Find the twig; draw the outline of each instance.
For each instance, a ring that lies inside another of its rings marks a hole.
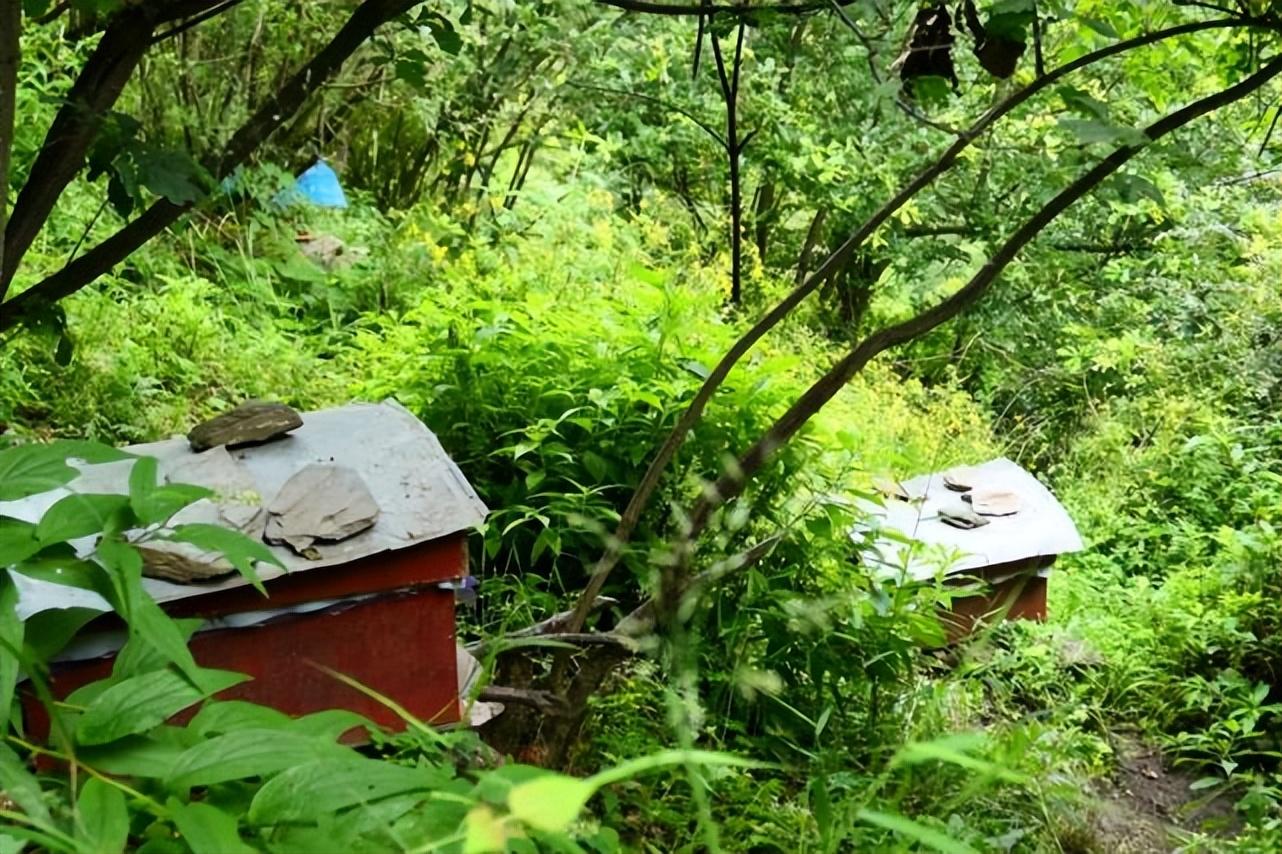
[[[618,89],[573,81],[567,84],[576,88],[624,97],[633,98],[651,103],[681,115],[696,125],[715,140],[724,149],[728,148],[725,137],[717,130],[687,110],[678,105],[660,98],[643,93],[627,90]]]
[[[153,45],[174,37],[202,23],[227,11],[243,2],[243,0],[223,0],[219,4],[203,12],[169,28],[163,32],[154,35],[151,40],[151,44]]]

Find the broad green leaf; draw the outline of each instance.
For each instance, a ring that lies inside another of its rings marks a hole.
[[[187,636],[176,621],[169,617],[145,591],[142,586],[142,559],[136,549],[118,540],[103,540],[95,553],[102,565],[107,569],[112,588],[111,604],[128,624],[131,640],[140,639],[149,645],[167,661],[175,664],[196,686],[203,686],[201,669],[196,664],[187,646]]]
[[[131,455],[97,443],[65,440],[46,444],[30,444],[0,450],[0,501],[16,500],[63,486],[78,477],[79,471],[66,463],[68,459],[81,459],[88,463],[101,463],[129,459]]]
[[[180,833],[194,854],[239,854],[256,850],[244,843],[239,834],[237,818],[208,803],[198,802],[183,804],[172,798],[168,805],[169,814]]]
[[[112,684],[133,676],[137,676],[164,668],[170,660],[167,656],[158,651],[155,646],[140,635],[134,634],[117,655],[112,671]],[[198,618],[179,618],[171,619],[185,646],[204,621]]]
[[[99,771],[113,775],[160,779],[168,777],[180,756],[200,741],[199,737],[182,727],[162,725],[141,736],[130,736],[102,746],[80,748],[76,753],[79,759]]]
[[[1095,98],[1086,92],[1071,86],[1064,86],[1056,90],[1067,108],[1081,115],[1099,122],[1109,122],[1109,112],[1107,104]]]
[[[974,848],[940,831],[917,822],[902,815],[886,813],[861,808],[856,815],[860,820],[892,831],[943,854],[978,854]]]
[[[320,759],[349,757],[355,754],[351,750],[321,739],[273,729],[255,729],[235,731],[203,742],[186,751],[178,760],[169,779],[170,785],[181,787],[206,786],[238,779],[269,776],[293,766]]]
[[[143,525],[151,525],[166,521],[180,510],[199,500],[212,497],[215,492],[203,487],[184,484],[157,485],[157,461],[150,457],[142,457],[133,465],[129,481],[130,505],[139,523]]]
[[[354,729],[363,728],[372,732],[378,730],[378,726],[367,718],[349,710],[333,709],[315,712],[290,721],[290,730],[299,734],[321,738],[331,741],[336,741],[344,734]]]
[[[50,609],[34,614],[25,621],[25,642],[32,656],[38,661],[47,661],[64,648],[84,625],[101,615],[100,611],[87,608],[70,608],[68,609]]]
[[[18,591],[9,575],[0,571],[0,720],[8,721],[14,697],[20,663],[17,653],[23,648],[25,626],[17,614]]]
[[[205,705],[188,723],[187,728],[193,732],[205,736],[221,734],[244,728],[271,729],[287,730],[294,724],[294,720],[287,715],[272,708],[241,700],[214,701]]]
[[[16,753],[4,742],[0,741],[0,789],[30,817],[38,822],[47,825],[52,821],[37,779],[27,769]]]
[[[169,539],[192,544],[202,549],[220,553],[248,580],[261,592],[266,593],[254,568],[255,563],[262,562],[284,569],[284,565],[266,546],[238,532],[212,524],[194,523],[176,526],[169,535]]]
[[[191,204],[201,199],[205,194],[205,188],[210,183],[207,174],[186,152],[142,147],[134,152],[133,157],[138,169],[139,183],[152,192],[177,205]]]
[[[1142,130],[1115,125],[1093,120],[1079,119],[1060,119],[1060,125],[1071,132],[1084,144],[1103,143],[1133,146],[1143,145],[1148,139]]]
[[[106,531],[119,531],[128,526],[129,499],[125,496],[108,494],[71,494],[60,499],[47,510],[36,527],[36,535],[42,546],[73,540]]]
[[[1079,21],[1086,26],[1097,33],[1111,39],[1118,39],[1120,36],[1116,29],[1107,21],[1079,14],[1076,16]]]
[[[229,671],[202,670],[203,689],[196,688],[182,675],[170,669],[164,669],[126,679],[114,685],[96,698],[83,713],[77,725],[77,740],[83,745],[99,745],[152,729],[180,711],[219,691],[244,681],[249,677]]]
[[[22,562],[13,569],[24,576],[45,582],[101,592],[110,592],[102,567],[78,557],[72,547],[61,545],[43,548],[38,555]]]
[[[36,526],[30,523],[6,517],[0,517],[0,568],[9,567],[34,555],[40,550],[41,546],[36,537]]]
[[[465,837],[463,847],[463,854],[498,854],[506,849],[508,834],[503,821],[489,806],[482,804],[475,807],[467,813],[465,821]]]
[[[124,795],[118,788],[95,777],[90,777],[83,786],[77,801],[76,837],[85,843],[91,851],[103,854],[115,854],[124,850],[128,839],[129,819]]]
[[[354,806],[409,792],[434,790],[445,786],[454,776],[444,768],[408,767],[360,757],[316,761],[290,768],[267,782],[255,795],[248,812],[248,820],[257,826],[307,821]]]
[[[549,832],[565,831],[578,817],[584,807],[595,791],[595,787],[588,781],[557,774],[549,774],[513,787],[509,793],[507,805],[512,815],[532,827]]]

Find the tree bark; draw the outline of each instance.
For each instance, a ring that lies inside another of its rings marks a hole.
[[[20,59],[20,35],[22,23],[22,9],[21,0],[0,0],[0,270],[4,269],[5,255],[3,236],[6,230],[8,205],[9,174],[15,125],[17,72]],[[0,288],[0,300],[4,289]]]

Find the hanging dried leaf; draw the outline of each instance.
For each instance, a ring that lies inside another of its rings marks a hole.
[[[907,40],[907,47],[896,61],[907,96],[916,97],[918,93],[917,83],[933,78],[946,79],[954,90],[959,86],[952,55],[952,50],[955,40],[952,30],[952,19],[945,3],[940,3],[923,8],[918,11]]]

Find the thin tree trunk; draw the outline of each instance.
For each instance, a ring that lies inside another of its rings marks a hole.
[[[4,268],[4,235],[7,223],[9,175],[15,123],[17,74],[20,55],[20,38],[22,11],[21,0],[0,0],[0,271]]]

